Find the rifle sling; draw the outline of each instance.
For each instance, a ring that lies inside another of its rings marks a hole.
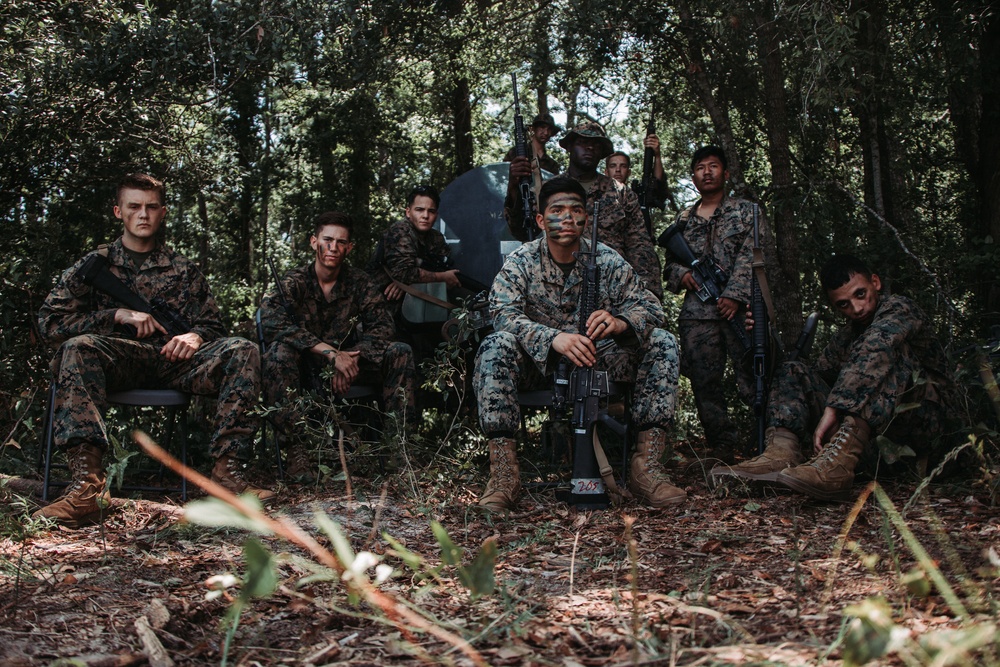
[[[632,495],[627,488],[622,488],[618,486],[614,477],[613,470],[600,442],[598,433],[596,428],[593,428],[593,442],[595,455],[602,479],[611,498],[614,504],[618,504],[625,499],[631,499]]]
[[[764,265],[764,259],[762,249],[754,246],[752,267],[768,312],[768,318],[773,331],[777,331],[776,312],[774,308]]]
[[[446,309],[450,311],[459,308],[455,304],[439,299],[429,294],[425,293],[397,280],[390,275],[385,267],[383,267],[387,275],[389,275],[391,282],[405,293],[432,304]]]

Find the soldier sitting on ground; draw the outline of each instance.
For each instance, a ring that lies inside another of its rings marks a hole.
[[[491,465],[489,482],[479,504],[492,512],[513,508],[521,491],[514,435],[521,428],[517,389],[552,385],[551,375],[562,356],[578,367],[596,365],[608,371],[612,380],[635,383],[631,417],[638,429],[637,448],[631,459],[629,488],[641,501],[657,508],[685,500],[686,492],[670,483],[661,462],[672,428],[678,373],[677,345],[673,336],[661,327],[663,307],[619,254],[601,243],[596,251],[600,277],[596,308],[587,321],[587,335],[578,334],[583,271],[573,254],[590,245],[580,238],[587,222],[586,193],[582,185],[573,179],[559,177],[546,182],[540,190],[536,224],[545,235],[516,249],[508,258],[495,280],[489,298],[496,331],[484,339],[477,357],[473,382],[479,407],[481,428],[488,439]],[[615,343],[600,355],[595,343],[608,338]]]
[[[130,174],[119,185],[113,214],[123,222],[123,235],[107,248],[92,253],[65,272],[39,311],[39,328],[48,344],[61,344],[52,364],[55,374],[54,445],[67,451],[73,482],[61,499],[34,513],[74,528],[97,521],[108,501],[102,459],[109,443],[103,416],[109,392],[140,388],[168,388],[195,394],[219,396],[210,451],[215,460],[211,478],[236,493],[252,493],[262,500],[272,499],[273,492],[252,487],[244,477],[245,457],[251,451],[259,420],[253,415],[259,392],[259,354],[257,345],[242,338],[227,337],[216,303],[202,272],[192,262],[163,245],[160,233],[166,213],[164,184],[145,174]],[[110,271],[149,303],[159,299],[189,325],[189,332],[172,336],[152,314],[123,307],[115,298],[86,284],[80,268],[96,254],[105,255]]]
[[[289,272],[282,278],[280,290],[276,287],[266,294],[260,306],[264,337],[268,344],[264,357],[264,380],[265,400],[270,405],[280,405],[289,399],[289,389],[298,392],[306,379],[318,384],[318,377],[303,378],[302,371],[317,375],[323,366],[333,365],[334,371],[329,390],[335,395],[345,395],[353,383],[381,385],[385,409],[400,419],[413,419],[415,374],[412,350],[408,344],[393,341],[393,325],[387,302],[368,274],[347,264],[347,258],[353,248],[351,238],[353,222],[348,214],[337,212],[326,212],[317,217],[310,243],[316,258],[309,264]],[[289,460],[290,476],[307,479],[316,473],[308,466],[301,443],[290,443]],[[287,436],[301,417],[293,408],[284,405],[273,417],[277,427]]]
[[[843,254],[834,256],[820,271],[820,281],[834,308],[848,319],[812,365],[801,361],[785,362],[778,371],[769,396],[766,448],[762,454],[740,465],[715,467],[711,473],[715,481],[731,476],[753,481],[771,482],[822,500],[849,499],[858,461],[880,433],[913,449],[920,459],[929,456],[934,440],[942,435],[954,386],[945,354],[926,315],[907,297],[881,294],[882,281],[860,259]],[[897,413],[902,404],[919,406]],[[810,451],[814,456],[804,463]]]

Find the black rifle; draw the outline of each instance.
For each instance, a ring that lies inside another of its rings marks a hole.
[[[303,352],[299,357],[300,384],[302,389],[308,392],[312,392],[322,395],[326,394],[328,387],[322,382],[321,373],[322,367],[310,352]],[[272,258],[266,254],[266,260],[274,281],[279,301],[286,314],[295,325],[302,326],[304,321],[298,314],[288,298]],[[267,344],[263,339],[263,330],[257,332],[261,339],[262,343]]]
[[[520,179],[518,186],[521,198],[524,218],[522,224],[528,241],[534,240],[538,231],[535,220],[536,216],[535,212],[536,208],[535,195],[532,185],[532,180],[528,175]],[[514,94],[515,152],[516,157],[526,157],[530,158],[523,117],[520,110],[516,73],[511,73]]]
[[[753,351],[753,361],[752,366],[755,384],[753,407],[757,425],[758,454],[763,453],[765,440],[768,381],[767,370],[769,366],[769,326],[767,310],[764,300],[761,286],[758,280],[755,268],[751,275],[751,301],[750,308],[753,321],[752,333]],[[753,243],[755,255],[759,255],[759,206],[753,203]]]
[[[601,408],[601,401],[610,395],[610,384],[607,372],[589,367],[576,367],[563,357],[557,369],[553,395],[555,409],[560,410],[568,403],[572,405],[573,459],[572,487],[568,495],[569,503],[581,509],[605,509],[610,503],[595,452],[594,433],[597,422],[604,423],[619,435],[625,435],[625,427]],[[589,251],[577,251],[576,257],[584,266],[584,277],[581,289],[580,314],[578,332],[587,336],[587,321],[597,308],[600,274],[597,258],[598,205],[595,203],[592,224],[592,237]]]
[[[440,256],[434,256],[421,260],[421,268],[428,271],[435,272],[444,272],[452,270],[456,268],[454,261],[449,255],[442,255]],[[464,288],[476,293],[485,291],[488,292],[490,288],[486,285],[467,276],[460,272],[456,274],[460,284]]]
[[[654,164],[655,154],[652,148],[646,147],[644,151],[642,180],[641,185],[640,207],[647,230],[651,239],[653,236],[653,229],[650,209],[657,206],[654,195]],[[646,137],[656,133],[654,121],[653,109],[651,109],[650,118],[646,128]]]
[[[689,268],[697,286],[696,294],[702,302],[716,304],[724,291],[729,278],[725,272],[717,263],[700,261],[693,253],[682,234],[683,227],[675,222],[661,234],[657,241],[658,245],[668,250],[678,262]],[[729,320],[730,326],[745,352],[751,349],[751,342],[748,338],[742,322],[738,322],[738,317]]]
[[[799,359],[808,356],[814,340],[819,319],[819,313],[814,311],[807,318],[791,353],[784,359],[787,361],[795,361]]]
[[[173,308],[161,297],[155,297],[150,301],[137,294],[118,277],[110,271],[108,259],[100,253],[92,253],[81,265],[78,274],[84,283],[110,296],[129,309],[150,314],[167,332],[171,337],[190,332],[191,327],[182,314]],[[135,328],[130,325],[124,325],[133,337],[137,335]]]

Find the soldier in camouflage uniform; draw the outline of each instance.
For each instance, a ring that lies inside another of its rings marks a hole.
[[[588,246],[580,236],[587,221],[584,186],[571,178],[555,178],[545,183],[540,191],[537,224],[545,235],[511,253],[494,282],[490,295],[495,331],[484,339],[477,358],[473,383],[479,406],[481,427],[489,442],[492,475],[479,504],[490,511],[509,509],[515,504],[520,488],[514,436],[520,425],[517,390],[531,386],[551,386],[551,375],[561,356],[578,366],[597,365],[607,370],[613,380],[635,382],[632,416],[639,429],[637,448],[631,459],[629,487],[641,500],[657,508],[682,501],[687,495],[668,481],[660,459],[666,448],[674,412],[678,370],[675,338],[662,328],[662,306],[642,284],[631,267],[615,251],[600,243],[597,249],[600,278],[597,308],[587,320],[587,335],[578,334],[582,270],[573,253]],[[595,343],[608,337],[615,343],[608,354],[599,356]]]
[[[537,157],[537,161],[540,168],[552,174],[558,174],[560,170],[558,163],[546,152],[546,145],[550,138],[562,131],[561,127],[556,124],[551,114],[539,114],[534,119],[531,126],[531,140],[529,144],[529,158]],[[510,162],[516,157],[516,147],[512,147],[505,155],[503,161]]]
[[[662,298],[660,263],[651,237],[645,226],[637,196],[628,187],[597,171],[600,161],[613,152],[613,145],[599,124],[589,121],[570,130],[558,143],[569,153],[569,169],[560,176],[573,178],[583,185],[588,194],[588,213],[592,213],[595,204],[600,204],[599,240],[616,251],[631,265],[645,285],[658,299]],[[523,206],[517,184],[521,178],[532,175],[530,161],[526,158],[515,158],[511,161],[504,213],[511,233],[517,239],[523,241],[527,239],[523,218]]]
[[[818,499],[831,500],[849,498],[856,465],[875,435],[884,433],[894,442],[907,445],[920,457],[928,456],[933,440],[942,434],[954,387],[947,360],[929,319],[911,300],[901,296],[882,296],[880,279],[862,261],[849,255],[837,255],[821,269],[820,280],[832,303],[848,320],[811,365],[798,361],[783,363],[773,384],[768,405],[767,446],[763,454],[735,467],[721,466],[712,470],[713,480],[733,475],[744,479],[776,483]],[[917,406],[897,413],[902,404]],[[809,449],[816,455],[803,464]]]
[[[112,297],[83,283],[79,270],[86,257],[64,273],[39,310],[39,327],[45,341],[60,346],[52,364],[55,375],[54,444],[67,451],[74,481],[62,498],[35,513],[74,528],[98,520],[108,499],[102,460],[108,441],[103,416],[109,392],[138,388],[169,388],[200,395],[219,396],[210,453],[216,460],[211,477],[234,492],[255,494],[262,500],[272,499],[272,492],[251,487],[244,478],[242,457],[251,448],[259,420],[252,414],[259,392],[259,353],[257,345],[242,338],[228,338],[210,287],[195,264],[164,246],[159,233],[166,213],[163,183],[145,174],[131,174],[119,184],[114,214],[123,221],[123,235],[105,250],[111,272],[149,303],[159,296],[191,325],[188,333],[172,337],[152,315],[124,308]]]
[[[351,240],[353,221],[346,213],[326,212],[317,217],[310,243],[316,259],[308,265],[291,271],[282,278],[280,291],[276,286],[262,300],[261,311],[264,338],[268,343],[264,358],[264,381],[265,399],[269,405],[281,405],[289,396],[289,390],[299,390],[303,383],[302,370],[318,374],[320,366],[332,363],[336,369],[330,389],[337,395],[343,395],[354,383],[381,384],[385,409],[403,418],[414,418],[415,371],[412,350],[408,344],[392,341],[393,328],[389,305],[368,274],[347,264],[346,259],[353,247]],[[276,426],[288,434],[300,416],[292,409],[284,407],[275,413]],[[290,461],[303,460],[301,452],[289,451]],[[308,478],[310,470],[292,470]],[[311,363],[300,364],[305,355]]]
[[[690,269],[667,252],[664,276],[667,288],[674,293],[686,292],[679,318],[679,333],[681,349],[681,373],[690,379],[700,420],[708,442],[717,457],[729,463],[739,443],[737,429],[729,417],[724,390],[724,381],[727,359],[732,359],[740,397],[750,402],[753,392],[753,377],[741,361],[745,351],[728,322],[736,317],[741,306],[750,301],[753,240],[753,215],[751,202],[725,194],[728,175],[725,153],[715,146],[705,146],[695,152],[692,161],[692,179],[702,198],[678,215],[675,223],[683,228],[682,235],[696,257],[706,264],[716,264],[730,277],[718,303],[702,302],[697,295],[697,285]],[[767,226],[761,216],[761,227]]]

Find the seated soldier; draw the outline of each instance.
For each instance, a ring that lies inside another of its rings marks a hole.
[[[517,394],[519,388],[551,386],[551,375],[562,356],[578,367],[598,366],[608,371],[612,380],[635,383],[631,417],[638,427],[637,449],[631,458],[629,488],[643,502],[657,508],[685,500],[686,493],[669,482],[661,462],[672,426],[678,377],[678,352],[674,336],[660,327],[663,317],[661,305],[623,258],[609,247],[599,243],[596,254],[600,277],[596,308],[586,321],[587,335],[578,334],[582,270],[573,253],[590,246],[581,236],[587,222],[586,191],[575,179],[559,177],[546,182],[540,190],[537,224],[545,235],[518,248],[507,259],[489,294],[496,332],[486,337],[479,350],[473,382],[479,406],[481,428],[488,439],[491,464],[490,479],[479,505],[493,512],[512,508],[516,502],[521,488],[514,436],[521,426]],[[614,343],[606,354],[599,354],[596,342],[610,338]]]
[[[353,221],[348,214],[328,211],[317,217],[309,243],[315,254],[314,262],[285,274],[280,284],[266,294],[260,307],[264,338],[268,343],[264,357],[264,392],[267,405],[278,405],[288,398],[289,389],[298,391],[303,385],[302,368],[317,375],[309,381],[318,381],[319,368],[329,363],[335,368],[330,387],[334,395],[344,395],[354,383],[381,385],[385,409],[401,419],[413,418],[415,371],[410,345],[392,341],[393,328],[387,302],[368,274],[347,264],[346,260],[353,247],[351,240]],[[291,475],[309,478],[313,473],[303,467],[305,458],[297,442],[289,452]],[[291,432],[299,416],[287,407],[274,414],[275,425],[286,434]]]
[[[109,442],[103,418],[109,392],[138,388],[168,388],[200,395],[219,396],[210,451],[216,460],[211,478],[236,493],[252,493],[262,500],[272,499],[273,492],[252,487],[243,476],[244,458],[251,449],[259,420],[252,415],[259,391],[259,353],[257,345],[244,339],[227,337],[216,302],[202,273],[192,262],[166,247],[159,236],[166,213],[164,185],[146,174],[131,174],[120,182],[113,214],[123,222],[123,235],[107,248],[92,253],[65,272],[40,309],[38,325],[47,343],[61,344],[52,365],[55,372],[54,444],[67,451],[73,482],[61,499],[34,513],[74,528],[97,520],[108,500],[102,458]],[[105,255],[111,272],[149,303],[160,298],[188,324],[189,332],[171,336],[153,315],[123,307],[111,296],[88,285],[79,269],[97,254]]]
[[[801,361],[785,362],[778,371],[770,393],[767,412],[766,449],[762,454],[737,466],[719,466],[710,471],[715,482],[727,476],[775,483],[821,500],[849,499],[857,463],[877,435],[883,433],[893,441],[910,446],[920,458],[929,455],[932,441],[942,434],[953,385],[945,354],[926,315],[907,297],[881,294],[882,282],[860,259],[842,253],[833,257],[820,271],[820,281],[835,309],[847,317],[847,324],[838,331],[812,365]],[[920,406],[897,414],[896,408],[905,403]],[[810,451],[815,455],[805,462]]]
[[[437,296],[449,305],[460,299],[466,299],[486,287],[460,275],[458,270],[451,267],[450,250],[443,234],[434,228],[438,215],[440,196],[435,188],[428,186],[417,186],[409,193],[403,219],[396,222],[386,230],[366,268],[391,305],[398,338],[406,341],[414,347],[418,360],[428,357],[441,340],[441,324],[446,318],[446,311],[442,311],[440,319],[429,322],[407,321],[401,313],[407,286],[423,283],[444,283],[447,289]],[[413,295],[420,302],[421,296]],[[456,301],[445,301],[446,297]]]

